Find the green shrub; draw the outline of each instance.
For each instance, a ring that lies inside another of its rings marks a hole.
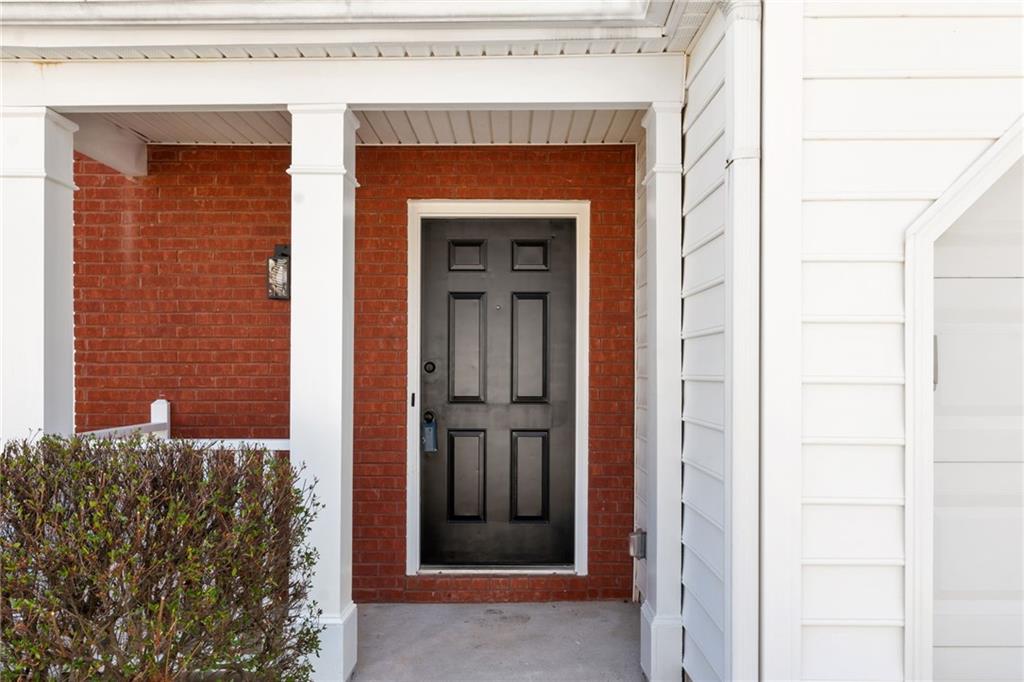
[[[4,679],[109,679],[170,680],[214,676],[307,680],[311,671],[307,656],[319,650],[318,609],[307,597],[317,553],[305,541],[318,504],[288,459],[256,448],[235,452],[199,447],[186,441],[139,438],[114,440],[44,437],[34,442],[10,442],[3,447],[0,472],[0,667]]]

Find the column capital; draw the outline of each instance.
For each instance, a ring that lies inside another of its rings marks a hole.
[[[299,165],[293,163],[285,171],[289,176],[306,175],[331,175],[344,176],[354,182],[354,179],[344,164]]]
[[[287,109],[292,116],[305,114],[322,115],[343,115],[348,123],[352,126],[352,130],[357,130],[360,126],[360,122],[351,106],[346,103],[323,103],[319,104],[291,104],[287,106]]]
[[[677,101],[653,102],[646,112],[642,121],[642,125],[646,132],[646,154],[647,168],[642,183],[647,185],[660,174],[682,175],[682,103]]]
[[[71,133],[77,132],[79,127],[76,123],[61,115],[49,108],[41,106],[0,106],[0,118],[43,118],[53,123],[59,127]]]
[[[287,110],[292,113],[344,113],[351,110],[350,106],[346,103],[312,103],[310,104],[291,104],[287,105]]]
[[[760,21],[761,15],[761,2],[758,0],[722,0],[718,4],[720,10],[728,21],[739,20],[756,21]]]
[[[359,120],[347,103],[291,104],[287,107],[292,116],[292,163],[286,172],[293,177],[304,175],[340,176],[353,186],[358,186],[353,171],[355,164],[355,132],[359,127]]]
[[[677,114],[681,115],[683,107],[683,101],[659,101],[652,102],[643,115],[641,122],[642,127],[649,128],[654,122],[655,116]]]
[[[4,120],[4,129],[7,134],[0,167],[0,178],[42,179],[72,190],[78,189],[73,182],[73,154],[47,154],[46,149],[73,149],[74,132],[79,129],[75,123],[45,107],[29,106],[2,106],[0,110],[0,119]]]

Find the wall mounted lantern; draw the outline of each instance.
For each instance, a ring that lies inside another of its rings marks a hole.
[[[290,299],[290,245],[277,244],[274,250],[274,256],[267,260],[267,295],[268,299],[283,300]]]

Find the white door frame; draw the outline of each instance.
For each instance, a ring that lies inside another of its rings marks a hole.
[[[589,365],[590,233],[590,201],[472,200],[408,200],[408,321],[407,472],[406,575],[477,572],[496,573],[569,573],[582,576],[588,574]],[[575,482],[574,567],[569,571],[562,569],[469,569],[421,571],[420,517],[420,406],[413,404],[412,395],[420,396],[421,258],[422,218],[448,218],[474,217],[573,218],[576,222],[576,285]]]
[[[1024,119],[1024,115],[1015,121],[985,153],[981,156],[928,208],[907,228],[905,250],[905,324],[906,382],[905,406],[906,434],[906,494],[905,641],[905,680],[928,680],[932,679],[933,621],[934,502],[933,498],[934,428],[933,384],[934,282],[934,246],[937,239],[1024,155]]]

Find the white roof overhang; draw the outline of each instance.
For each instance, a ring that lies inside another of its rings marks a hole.
[[[515,56],[683,52],[714,3],[694,0],[439,0],[263,0],[259,2],[219,0],[0,0],[0,57],[8,59],[51,60],[94,59],[271,59],[277,58]]]
[[[636,144],[641,138],[642,110],[625,109],[613,110],[482,110],[434,110],[357,110],[356,116],[360,124],[356,132],[356,142],[360,145],[413,145]],[[129,133],[138,141],[148,144],[219,145],[288,145],[291,140],[291,117],[287,111],[266,110],[262,111],[188,111],[84,113],[66,114],[84,130],[109,130],[105,123]]]
[[[442,0],[349,0],[342,2],[335,0],[215,0],[183,2],[179,0],[32,0],[8,0],[2,3],[5,7],[5,20],[26,25],[39,23],[137,25],[168,23],[187,24],[245,24],[250,23],[333,24],[372,23],[388,24],[409,22],[460,23],[487,21],[626,22],[641,24],[655,22],[661,7],[647,0],[575,0],[568,2],[545,0]]]

